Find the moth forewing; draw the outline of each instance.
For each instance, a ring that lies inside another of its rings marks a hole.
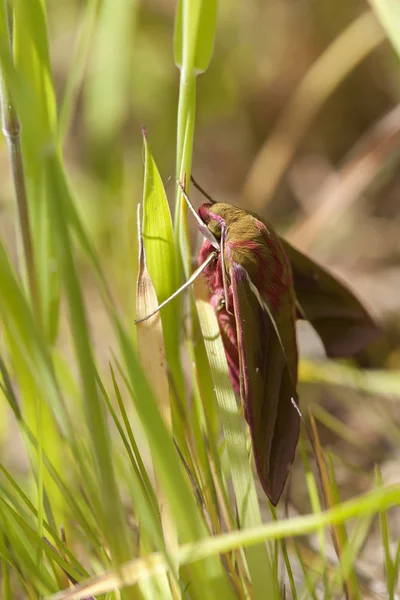
[[[243,270],[245,271],[249,287],[256,298],[257,299],[262,310],[266,312],[271,323],[274,329],[283,353],[285,355],[287,364],[289,362],[286,354],[286,350],[283,342],[281,336],[279,329],[267,301],[262,298],[256,286],[254,285],[244,268]],[[292,381],[294,386],[296,386],[297,376],[295,380],[291,374]]]
[[[286,355],[275,323],[270,311],[266,310],[245,269],[237,263],[232,263],[230,271],[234,311],[236,322],[240,369],[240,394],[251,435],[256,466],[261,483],[271,502],[276,506],[284,486],[294,457],[298,439],[300,423],[299,415],[292,404],[292,400],[297,401],[296,388],[289,371]]]

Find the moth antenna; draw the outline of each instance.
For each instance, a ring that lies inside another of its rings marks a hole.
[[[198,227],[202,234],[212,245],[212,246],[218,250],[220,249],[219,243],[215,237],[208,228],[202,220],[193,205],[186,192],[184,187],[181,182],[177,179],[177,183],[186,202],[196,221],[197,221]]]
[[[213,260],[218,256],[217,252],[212,252],[207,258],[203,264],[198,267],[184,284],[177,290],[168,298],[160,304],[157,308],[147,315],[141,319],[135,320],[135,324],[139,324],[153,316],[163,308],[167,304],[176,297],[183,291],[189,287],[205,269],[209,264]]]
[[[191,181],[196,188],[201,192],[201,194],[213,204],[215,204],[217,203],[202,187],[195,179],[192,174],[191,176]]]

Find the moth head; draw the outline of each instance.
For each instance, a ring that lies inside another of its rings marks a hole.
[[[217,203],[213,204],[209,203],[205,203],[200,206],[198,213],[199,212],[200,217],[209,230],[214,236],[219,243],[221,236],[221,224],[218,218],[216,219],[218,216],[215,210],[220,205]]]
[[[202,220],[214,236],[219,241],[221,238],[221,230],[222,226],[227,227],[240,218],[240,215],[244,216],[246,214],[242,210],[225,203],[205,203],[199,207],[199,214]]]

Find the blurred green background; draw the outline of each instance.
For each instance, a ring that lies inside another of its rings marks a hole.
[[[397,339],[400,280],[398,173],[400,130],[400,62],[366,2],[355,0],[248,0],[219,0],[215,50],[209,70],[199,77],[193,167],[195,179],[215,198],[258,211],[300,247],[350,281],[372,311],[388,326],[391,347],[374,358],[374,366],[398,366]],[[142,126],[146,127],[148,138],[171,202],[174,194],[177,103],[179,88],[179,72],[174,63],[172,41],[176,5],[173,0],[118,0],[114,2],[55,0],[47,2],[51,59],[65,137],[65,161],[84,220],[93,237],[120,304],[129,315],[133,316],[136,273],[136,205],[142,198],[143,166]],[[15,251],[15,205],[5,141],[0,139],[1,208],[1,233]],[[100,356],[107,355],[111,332],[97,296],[92,294],[91,276],[82,265],[93,335]],[[319,343],[302,331],[301,342],[306,351],[320,353]],[[68,107],[61,103],[67,88],[74,85],[73,101]],[[198,192],[192,192],[195,205],[202,202]]]
[[[382,318],[399,309],[400,272],[398,195],[400,182],[398,173],[400,113],[396,108],[400,94],[400,61],[375,22],[366,2],[353,0],[271,0],[247,1],[223,0],[219,2],[215,49],[209,70],[199,77],[193,171],[196,178],[214,198],[257,210],[298,245],[333,267],[359,289],[367,305]],[[67,167],[80,202],[79,207],[117,289],[127,279],[126,270],[132,270],[132,285],[134,289],[136,262],[135,206],[142,196],[143,166],[142,125],[145,129],[169,196],[174,197],[176,126],[179,72],[174,63],[172,44],[175,2],[171,0],[128,0],[75,2],[58,0],[48,2],[52,65],[60,104],[71,74],[79,82],[72,106],[61,109],[67,131],[64,148]],[[14,245],[15,206],[5,142],[0,140],[1,208],[1,233]],[[305,77],[327,49],[333,52],[331,59],[304,88]],[[277,172],[275,160],[284,147],[293,155]],[[329,87],[333,71],[337,73],[337,84],[322,104],[320,98]],[[350,41],[339,42],[341,33],[351,27]],[[121,302],[132,302],[132,295],[120,289]],[[267,145],[271,155],[260,163],[261,149]],[[350,73],[345,72],[353,59],[357,63]],[[303,84],[300,101],[293,100]],[[101,341],[101,314],[98,333]],[[201,201],[196,192],[194,203]]]
[[[400,116],[396,114],[375,133],[371,130],[397,105],[399,94],[399,60],[370,15],[365,18],[368,3],[354,0],[338,1],[261,0],[244,2],[222,0],[219,4],[215,50],[209,71],[199,78],[193,170],[195,177],[215,198],[255,209],[282,230],[291,232],[295,242],[352,279],[377,313],[397,310],[397,295],[392,282],[399,281],[397,194],[398,187],[396,139]],[[81,81],[72,106],[62,113],[66,127],[65,154],[69,172],[78,195],[81,210],[118,285],[120,271],[135,263],[135,239],[129,239],[127,219],[134,216],[134,205],[141,198],[143,165],[141,127],[146,127],[150,144],[171,199],[174,191],[176,120],[179,73],[174,64],[172,45],[175,2],[166,0],[117,0],[113,3],[61,1],[48,1],[52,64],[59,98],[63,96],[71,69]],[[14,204],[5,145],[2,139],[0,150],[2,229],[12,237]],[[343,41],[291,109],[289,104],[310,68],[348,26],[354,27],[349,41]],[[337,184],[348,174],[342,167],[353,169],[352,178],[334,197],[325,189],[329,178]],[[365,138],[373,162],[359,165],[359,141]],[[277,169],[275,158],[287,146],[291,157]],[[337,82],[324,103],[319,100],[329,88],[332,73],[337,71]],[[328,212],[316,223],[304,223],[311,214]],[[270,154],[260,165],[260,150],[268,143]],[[356,64],[349,74],[345,72],[354,59]],[[130,234],[135,237],[134,222]]]

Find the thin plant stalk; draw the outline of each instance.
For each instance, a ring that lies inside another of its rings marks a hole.
[[[28,203],[22,154],[20,133],[21,129],[18,117],[4,77],[0,72],[0,103],[2,119],[2,130],[7,142],[9,156],[18,212],[19,231],[24,261],[32,302],[37,314],[40,316],[38,290],[35,269],[35,264],[29,214]],[[6,0],[1,0],[0,5],[0,37],[12,48],[12,26],[9,21]]]
[[[178,182],[185,183],[186,192],[190,181],[193,149],[196,99],[196,77],[193,73],[189,73],[183,68],[180,74],[180,81],[178,111],[177,140],[177,170],[176,174]],[[181,191],[178,184],[176,187],[176,196],[175,233],[180,249],[183,265],[184,272],[186,277],[190,274],[191,268],[191,258],[190,243],[187,224],[187,207],[183,200]]]

